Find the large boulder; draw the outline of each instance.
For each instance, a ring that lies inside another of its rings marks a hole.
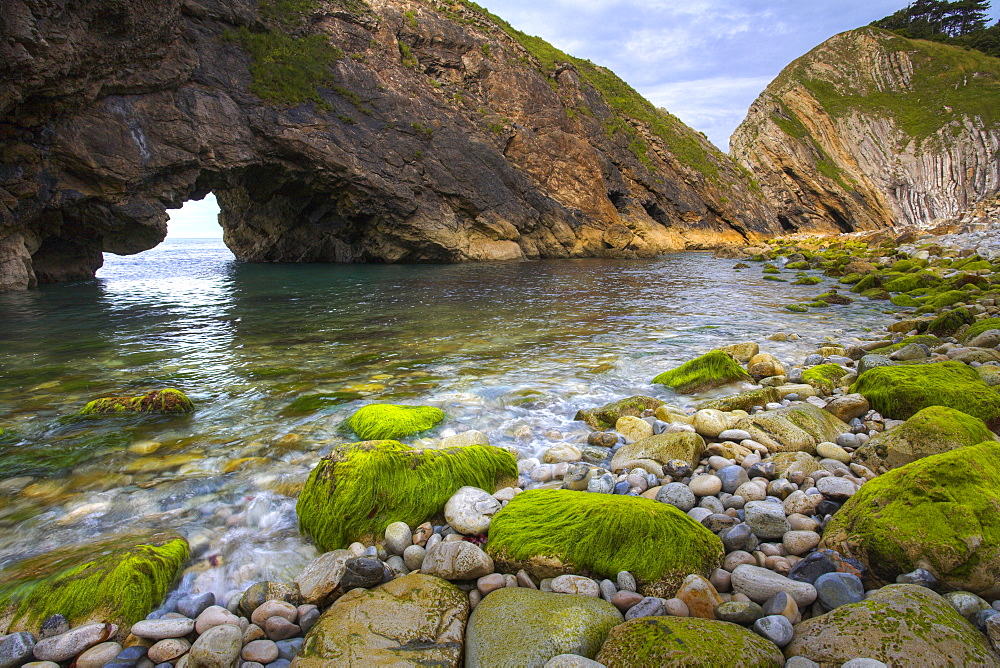
[[[96,621],[116,624],[123,639],[132,624],[142,619],[163,600],[189,553],[187,540],[175,534],[158,534],[146,539],[122,538],[64,549],[16,563],[0,572],[0,634],[21,631],[37,632],[43,620],[54,614],[63,614],[74,627]]]
[[[337,665],[414,665],[459,666],[461,662],[465,627],[469,612],[469,603],[466,595],[454,585],[440,578],[419,574],[410,574],[370,590],[354,589],[343,596],[320,617],[308,634],[292,665],[304,668]]]
[[[825,666],[838,666],[858,656],[876,660],[891,666],[906,666],[914,668],[935,668],[939,666],[997,666],[1000,660],[990,649],[988,641],[940,596],[931,590],[917,585],[894,584],[883,588],[861,602],[843,605],[828,613],[799,623],[792,641],[785,649],[786,657],[801,656]]]
[[[491,668],[495,666],[542,667],[554,656],[567,653],[593,658],[600,648],[610,630],[623,621],[622,613],[607,601],[593,597],[545,592],[527,588],[502,588],[492,592],[481,601],[470,618],[466,638],[465,667],[470,668]]]
[[[325,551],[343,549],[356,540],[381,536],[388,525],[394,522],[404,522],[413,527],[439,516],[450,497],[463,486],[477,487],[491,493],[513,482],[517,475],[515,456],[505,449],[489,446],[469,446],[456,448],[418,450],[394,441],[374,441],[342,446],[320,461],[312,472],[297,502],[299,529]]]
[[[579,410],[573,419],[585,422],[594,429],[603,430],[613,429],[618,419],[627,416],[640,417],[645,410],[654,410],[665,403],[661,400],[650,397],[640,395],[631,397],[608,404],[603,407]]]
[[[733,428],[748,431],[752,439],[766,446],[770,452],[789,452],[800,451],[812,454],[819,442],[835,442],[838,436],[851,430],[849,426],[830,413],[809,403],[798,402],[789,406],[767,411],[762,411],[738,421]]]
[[[652,436],[633,443],[622,446],[615,453],[610,464],[611,470],[616,471],[626,468],[635,468],[640,460],[652,461],[660,464],[664,464],[672,460],[679,459],[686,461],[696,466],[705,448],[705,441],[701,436],[693,432],[684,431],[682,432],[670,432]]]
[[[905,421],[924,408],[935,405],[950,407],[983,420],[991,430],[1000,426],[1000,393],[982,381],[976,370],[959,362],[943,362],[920,365],[907,365],[876,367],[863,372],[851,387],[851,392],[861,393],[870,403],[872,408],[889,418]]]
[[[920,567],[928,569],[948,587],[970,591],[988,598],[1000,597],[1000,488],[1000,444],[991,441],[927,457],[886,473],[863,485],[832,518],[824,533],[825,546],[863,562],[877,581],[894,582],[897,576]]]
[[[500,572],[515,572],[522,569],[539,578],[575,573],[614,579],[619,571],[629,571],[636,577],[641,591],[650,596],[672,596],[686,577],[693,573],[708,577],[724,556],[721,540],[709,530],[675,507],[646,498],[559,490],[529,490],[513,498],[493,519],[486,548]]]
[[[853,453],[853,460],[880,474],[910,463],[924,457],[941,453],[995,439],[994,435],[981,420],[954,409],[942,406],[930,406],[916,413],[901,426],[878,434]]]
[[[644,617],[627,622],[613,628],[595,660],[609,668],[631,668],[635,666],[654,666],[661,668],[699,666],[710,666],[714,668],[779,668],[785,664],[781,652],[775,645],[745,628],[732,623],[698,618],[666,617]]]
[[[719,351],[713,351],[685,363],[681,366],[659,374],[650,382],[668,386],[680,394],[695,394],[728,384],[744,381],[753,381],[747,372],[730,354]]]
[[[363,440],[396,439],[429,430],[445,418],[444,413],[436,407],[383,404],[372,404],[363,407],[354,413],[347,421],[347,425]]]

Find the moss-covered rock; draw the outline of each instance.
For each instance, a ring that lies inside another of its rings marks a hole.
[[[941,283],[941,279],[935,275],[929,272],[920,272],[901,276],[886,283],[884,287],[887,291],[895,293],[906,293],[917,289],[933,287]]]
[[[801,451],[813,454],[819,442],[834,442],[839,435],[850,431],[850,427],[830,413],[811,404],[805,403],[796,403],[789,406],[773,410],[760,412],[739,421],[733,428],[749,431],[752,439],[766,445],[771,453],[780,452]]]
[[[731,355],[720,351],[713,351],[683,364],[679,367],[660,374],[653,379],[651,383],[667,385],[680,394],[694,394],[732,383],[743,381],[752,381],[751,377]]]
[[[825,666],[838,666],[854,658],[863,657],[880,661],[888,665],[921,668],[936,668],[940,666],[997,666],[1000,660],[991,650],[984,635],[978,632],[939,595],[929,589],[915,585],[894,584],[881,589],[863,601],[841,606],[831,612],[797,624],[795,638],[785,649],[786,657],[801,656]]]
[[[295,665],[303,668],[363,665],[377,666],[408,665],[459,666],[463,651],[463,633],[469,612],[468,596],[454,585],[440,578],[414,573],[391,581],[374,589],[354,589],[343,596],[320,618],[309,632],[295,661]]]
[[[171,388],[151,391],[143,395],[132,397],[108,397],[97,399],[88,403],[78,414],[82,415],[109,415],[134,413],[180,414],[194,412],[194,406],[190,399],[182,392]]]
[[[748,412],[755,406],[764,406],[768,403],[776,403],[781,401],[781,395],[775,387],[764,387],[760,389],[747,391],[732,396],[706,402],[699,405],[698,409],[713,409],[728,412],[736,410],[741,410]]]
[[[857,558],[870,567],[873,578],[892,583],[898,575],[922,567],[931,571],[948,587],[970,591],[988,598],[1000,597],[1000,480],[1000,444],[990,441],[923,458],[887,473],[865,484],[834,516],[823,534],[826,546],[848,556]]]
[[[598,662],[610,668],[631,668],[635,666],[654,666],[662,668],[685,668],[693,666],[710,666],[714,668],[779,668],[784,665],[783,656],[775,645],[745,628],[728,622],[695,618],[667,617],[647,617],[633,620],[613,628],[596,658]]]
[[[822,364],[806,369],[803,373],[803,380],[814,388],[821,389],[828,393],[832,392],[838,381],[849,373],[847,370],[839,365],[830,363],[832,364]]]
[[[618,419],[625,416],[640,417],[645,410],[654,410],[666,403],[661,400],[655,398],[639,395],[608,404],[603,407],[579,410],[573,419],[585,422],[594,429],[603,430],[613,429]]]
[[[647,468],[642,464],[647,461],[652,462],[656,468],[674,459],[680,459],[688,462],[695,467],[705,449],[705,440],[694,432],[684,431],[682,432],[669,432],[649,437],[620,447],[615,453],[610,465],[613,472],[626,468]]]
[[[471,446],[433,450],[418,450],[394,441],[374,441],[342,446],[320,461],[312,472],[297,502],[300,531],[312,538],[323,551],[345,548],[353,541],[381,534],[389,524],[399,521],[416,526],[439,515],[450,497],[463,486],[479,487],[492,493],[498,487],[514,481],[517,475],[515,456],[506,450],[490,446]]]
[[[853,454],[854,460],[877,473],[882,473],[905,465],[927,456],[943,453],[957,448],[970,446],[993,439],[993,435],[982,420],[951,408],[940,406],[931,406],[918,412],[899,427],[876,435]]]
[[[73,626],[94,622],[110,622],[118,625],[121,636],[126,635],[131,624],[142,619],[162,601],[189,552],[187,541],[175,534],[158,534],[146,539],[118,539],[60,550],[13,564],[0,572],[0,634],[26,630],[38,633],[42,620],[55,613],[63,614]]]
[[[546,592],[525,588],[502,588],[487,595],[472,613],[467,630],[465,664],[469,668],[490,668],[502,666],[542,668],[551,657],[566,653],[592,658],[597,653],[611,629],[624,621],[622,615],[613,605],[602,599]]]
[[[903,365],[877,367],[865,370],[851,387],[850,392],[862,394],[876,410],[888,418],[906,420],[922,409],[934,405],[951,407],[983,420],[992,429],[1000,425],[1000,394],[983,382],[975,370],[957,361],[907,366]]]
[[[529,490],[515,497],[492,520],[486,549],[500,570],[513,573],[522,568],[539,578],[569,573],[587,574],[599,578],[614,578],[621,570],[631,571],[645,595],[671,597],[688,574],[697,573],[707,577],[723,558],[723,547],[718,537],[699,523],[672,506],[644,498],[559,490]]]
[[[386,404],[373,404],[360,408],[347,421],[347,426],[364,440],[396,439],[429,430],[445,418],[444,413],[438,408],[426,406],[410,406]]]
[[[927,327],[926,332],[939,337],[945,337],[953,335],[964,325],[970,324],[975,320],[966,308],[957,308],[942,313],[932,320]]]
[[[989,318],[977,321],[968,328],[964,333],[962,337],[963,342],[972,340],[984,332],[994,329],[1000,329],[1000,318]]]

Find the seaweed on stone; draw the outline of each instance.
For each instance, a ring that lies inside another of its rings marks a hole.
[[[975,369],[959,362],[942,362],[910,366],[904,365],[875,367],[864,371],[850,389],[851,393],[860,393],[868,400],[873,409],[892,419],[908,419],[923,408],[936,405],[954,408],[984,421],[994,431],[1000,424],[1000,394],[983,382]]]
[[[654,384],[662,384],[670,387],[680,394],[693,394],[740,381],[752,381],[752,377],[747,372],[731,355],[720,351],[713,351],[685,363],[679,367],[660,374],[650,381]]]
[[[940,314],[928,324],[926,331],[930,334],[940,337],[950,336],[954,334],[964,325],[970,324],[974,322],[974,318],[968,310],[964,308],[957,308]]]
[[[42,620],[56,613],[63,614],[73,626],[92,621],[109,621],[123,627],[126,632],[131,624],[144,618],[164,597],[189,553],[188,543],[176,534],[159,534],[139,542],[119,538],[85,547],[77,547],[43,555],[14,564],[0,573],[0,629],[37,631]]]
[[[600,578],[614,578],[618,572],[626,570],[634,574],[644,594],[670,597],[688,574],[697,573],[707,576],[720,564],[725,550],[716,535],[675,507],[644,498],[549,489],[527,491],[515,497],[493,518],[486,550],[502,568],[524,569],[540,578],[561,573],[583,573]]]
[[[963,334],[962,339],[964,341],[970,341],[985,332],[994,329],[1000,329],[1000,318],[989,318],[982,320],[980,320],[971,325],[969,329]]]
[[[516,458],[508,451],[497,447],[477,445],[437,450],[418,450],[390,440],[358,443],[342,446],[320,461],[313,470],[296,504],[300,530],[325,551],[344,548],[354,541],[379,534],[391,523],[401,521],[414,526],[438,516],[449,498],[462,486],[478,487],[492,493],[502,483],[513,483],[517,476]]]
[[[346,425],[364,440],[372,440],[395,439],[429,430],[445,418],[445,414],[438,408],[426,406],[412,406],[385,404],[371,404],[356,411],[347,421]]]
[[[645,410],[654,410],[666,403],[661,400],[651,397],[639,395],[614,402],[598,408],[584,409],[579,410],[573,419],[583,421],[595,429],[613,429],[619,417],[627,416],[640,417]]]
[[[824,389],[831,393],[837,381],[848,374],[848,371],[839,365],[830,363],[818,365],[808,369],[803,372],[803,380],[811,386]]]
[[[88,403],[78,414],[82,415],[108,415],[132,413],[180,414],[194,412],[193,402],[181,391],[171,388],[161,390],[155,390],[142,395],[131,397],[109,397],[97,399]]]

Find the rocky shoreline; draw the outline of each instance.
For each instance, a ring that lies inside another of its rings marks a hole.
[[[737,251],[744,269],[806,284],[823,273],[845,285],[798,307],[809,312],[857,298],[890,301],[898,321],[863,340],[824,341],[796,365],[766,352],[768,339],[713,350],[651,380],[683,396],[731,386],[729,395],[701,402],[694,411],[651,397],[632,397],[576,415],[594,430],[585,441],[555,445],[539,458],[522,458],[470,430],[418,451],[392,440],[424,432],[445,417],[426,407],[365,407],[350,422],[362,442],[335,450],[316,467],[298,501],[300,529],[325,551],[292,582],[260,582],[225,601],[200,591],[163,597],[187,555],[175,536],[99,547],[92,558],[72,555],[31,564],[0,586],[0,668],[19,666],[239,666],[243,668],[398,663],[481,666],[758,665],[762,666],[999,665],[1000,657],[1000,445],[990,430],[1000,426],[1000,263],[992,259],[993,222],[827,239],[788,239]]]

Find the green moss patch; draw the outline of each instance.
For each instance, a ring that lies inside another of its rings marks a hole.
[[[82,415],[110,415],[128,413],[146,413],[179,414],[194,412],[194,406],[190,399],[179,390],[169,388],[161,390],[155,390],[139,396],[131,397],[113,397],[101,398],[90,402],[78,413]]]
[[[757,390],[752,390],[728,397],[699,404],[698,409],[714,409],[726,412],[741,410],[748,412],[755,406],[764,406],[768,403],[776,403],[781,401],[781,396],[775,387],[764,387]]]
[[[429,430],[445,418],[445,414],[438,408],[423,406],[411,406],[384,404],[373,404],[357,410],[347,421],[346,425],[364,440],[373,440],[396,439]]]
[[[494,518],[491,524],[487,551],[505,572],[515,572],[522,567],[539,578],[562,573],[583,573],[600,578],[613,578],[625,569],[635,575],[644,594],[671,597],[687,575],[696,573],[708,576],[724,557],[722,543],[712,532],[673,506],[644,498],[558,490],[528,490],[512,499]]]
[[[752,381],[752,377],[747,372],[731,355],[720,351],[714,351],[687,362],[676,368],[657,375],[651,382],[655,384],[667,385],[680,394],[693,394],[740,381]]]
[[[300,531],[311,538],[324,551],[345,548],[352,542],[380,535],[389,524],[399,521],[416,526],[439,515],[448,499],[462,486],[471,486],[494,492],[500,483],[515,483],[517,475],[516,458],[506,450],[490,446],[470,446],[437,450],[416,450],[395,441],[375,441],[342,446],[320,461],[312,472],[297,502]]]
[[[629,621],[612,629],[596,660],[609,668],[631,668],[635,666],[698,666],[754,668],[782,668],[785,658],[776,646],[748,629],[728,622],[696,618],[666,617],[646,617]]]
[[[992,429],[1000,425],[1000,395],[991,387],[983,383],[975,369],[958,362],[943,362],[911,366],[886,366],[870,369],[861,374],[849,390],[853,393],[861,393],[875,410],[892,419],[908,419],[923,408],[938,405],[957,409],[982,420]]]
[[[970,312],[964,308],[958,308],[941,313],[927,325],[927,333],[940,337],[944,337],[953,335],[964,325],[970,324],[974,322],[974,318]]]
[[[962,341],[970,341],[972,340],[981,334],[992,329],[1000,329],[1000,318],[989,318],[978,321],[971,325],[969,329],[962,335]]]
[[[118,539],[58,551],[16,563],[0,572],[0,629],[9,632],[28,630],[37,633],[42,620],[55,613],[64,614],[73,626],[96,621],[107,621],[117,624],[125,634],[132,624],[144,618],[164,597],[189,553],[187,542],[178,535],[162,534],[140,542]]]
[[[923,458],[865,483],[832,519],[825,532],[827,546],[862,560],[879,580],[887,583],[925,563],[946,586],[994,597],[1000,595],[996,575],[1000,570],[1000,444],[991,441]]]
[[[848,371],[839,365],[830,363],[818,365],[805,370],[803,373],[803,380],[807,383],[814,387],[824,389],[831,393],[838,380],[848,374]]]
[[[614,402],[599,408],[585,409],[578,411],[573,420],[583,421],[595,429],[604,430],[613,429],[618,419],[624,416],[640,417],[645,410],[654,410],[665,403],[661,400],[654,398],[640,395]]]

